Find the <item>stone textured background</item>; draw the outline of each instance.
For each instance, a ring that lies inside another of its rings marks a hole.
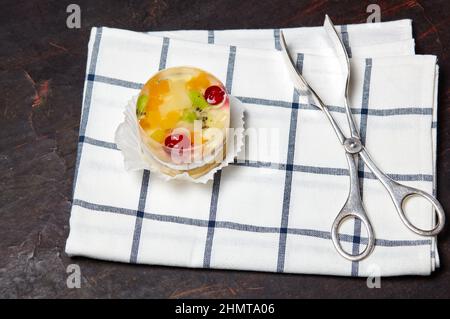
[[[336,24],[366,22],[366,6],[371,2],[381,5],[382,21],[412,18],[418,54],[437,54],[441,66],[439,94],[438,196],[445,209],[450,212],[450,155],[449,18],[450,2],[446,0],[424,1],[401,0],[395,1],[285,1],[263,0],[167,1],[162,0],[134,1],[74,1],[49,0],[44,1],[1,0],[0,8],[0,297],[55,297],[59,298],[116,297],[160,297],[164,298],[221,297],[237,298],[242,297],[341,297],[450,297],[450,246],[448,229],[440,238],[442,268],[430,277],[383,278],[381,289],[367,289],[365,279],[298,275],[286,275],[250,272],[199,270],[129,265],[78,258],[70,259],[63,253],[68,230],[68,224],[89,32],[92,26],[106,26],[141,31],[150,30],[297,27],[322,25],[325,13],[330,14]],[[79,4],[82,12],[82,28],[70,30],[66,26],[66,6],[72,2]],[[72,263],[80,264],[82,274],[82,289],[68,289],[66,285],[66,266]]]

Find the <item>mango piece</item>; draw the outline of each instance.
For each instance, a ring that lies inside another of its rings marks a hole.
[[[146,105],[144,106],[142,105],[143,111],[145,108],[145,112],[153,111],[157,110],[164,100],[165,95],[169,94],[170,86],[169,80],[156,80],[154,79],[147,82],[142,90],[141,96],[147,95],[147,100],[143,100],[140,102]]]
[[[166,129],[174,128],[180,118],[180,112],[176,111],[170,111],[166,116],[166,117],[161,120],[161,128]]]
[[[161,143],[163,142],[166,135],[165,131],[161,129],[156,129],[150,136],[152,139],[159,143]]]
[[[146,113],[152,112],[159,111],[159,106],[162,105],[163,101],[163,100],[161,97],[153,96],[150,95],[146,106]]]
[[[149,92],[153,92],[152,91],[156,94],[164,94],[169,92],[170,84],[168,79],[161,79],[163,80],[155,79],[151,79],[144,85],[144,89]]]
[[[186,84],[186,88],[189,90],[198,90],[196,91],[204,90],[208,87],[209,87],[211,83],[209,79],[207,74],[205,72],[201,72],[196,76],[192,77]]]
[[[150,123],[149,119],[146,117],[144,117],[139,120],[139,123],[143,130],[149,130],[151,126]]]
[[[146,115],[139,122],[141,126],[144,130],[149,130],[159,128],[161,124],[161,117],[159,111],[147,111]]]
[[[169,80],[165,79],[167,80],[160,80],[157,86],[157,92],[161,95],[167,94],[168,93],[170,89]]]

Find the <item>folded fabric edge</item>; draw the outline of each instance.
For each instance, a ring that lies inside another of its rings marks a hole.
[[[401,20],[384,21],[372,23],[359,23],[353,24],[335,25],[337,29],[345,26],[358,29],[358,28],[369,29],[380,27],[389,27],[393,26],[398,27],[404,27],[411,30],[410,35],[412,39],[412,19],[399,19]],[[301,29],[305,30],[310,30],[321,29],[323,26],[302,26],[282,28],[274,26],[276,27],[258,28],[252,28],[238,29],[240,28],[232,29],[215,29],[212,31],[223,32],[233,32],[237,31],[241,32],[266,31],[275,29],[292,30]],[[147,33],[154,33],[177,32],[204,32],[213,29],[175,29],[171,30],[151,30],[145,32]]]
[[[80,137],[82,134],[81,129],[83,124],[85,101],[86,98],[87,84],[86,78],[90,71],[92,57],[92,53],[97,36],[98,32],[98,27],[91,27],[90,34],[88,44],[87,56],[86,61],[85,76],[83,90],[81,110],[78,137],[77,141],[79,141]],[[81,157],[81,145],[83,144],[78,143],[77,148],[75,168],[74,177],[72,185],[72,193],[71,200],[73,201],[75,194],[77,179]],[[71,202],[71,205],[69,221],[69,234],[67,237],[65,245],[65,251],[70,257],[71,255],[67,253],[67,245],[68,245],[72,228],[73,211],[74,207],[73,202]]]
[[[432,126],[431,133],[432,137],[433,155],[433,195],[436,196],[437,194],[437,131],[437,123],[438,107],[438,94],[439,66],[437,63],[437,57],[436,60],[435,71],[434,94],[434,100],[432,120]],[[436,268],[440,268],[440,259],[438,251],[437,241],[437,237],[434,237],[432,241],[432,245],[430,254],[432,259],[432,271],[436,270]],[[433,226],[436,220],[436,216],[433,211],[432,219]]]
[[[101,27],[104,33],[110,32],[115,36],[122,36],[126,38],[132,35],[141,38],[144,42],[147,38],[160,39],[162,36],[152,34],[121,29],[105,27]],[[193,45],[198,43],[206,47],[212,45],[205,42],[201,42],[181,39],[179,38],[174,38],[171,40],[188,45]],[[247,51],[256,54],[260,52],[274,51],[276,49],[251,48],[239,46],[239,51]],[[213,47],[220,48],[230,48],[230,45],[222,44],[214,44]],[[389,55],[385,56],[377,56],[376,59],[390,58],[395,57],[395,55]],[[432,56],[435,58],[437,57],[433,55],[416,55],[408,54],[406,55],[402,55],[399,57],[408,56]],[[411,46],[411,43],[407,41],[405,43],[401,41],[399,42],[393,42],[394,44],[397,43],[403,45],[406,43],[407,45]],[[317,54],[307,53],[308,55],[313,56],[323,57],[323,55]],[[356,56],[355,59],[365,59],[367,56]],[[381,45],[379,44],[374,44],[374,47]],[[362,48],[365,46],[361,46],[358,48]],[[388,42],[387,44],[392,44],[392,42],[390,43]],[[330,52],[333,52],[330,48]]]

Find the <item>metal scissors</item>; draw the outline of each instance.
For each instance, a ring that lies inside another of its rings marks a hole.
[[[419,189],[403,185],[395,181],[387,175],[375,164],[366,148],[361,141],[359,132],[348,104],[348,90],[350,78],[350,66],[347,52],[331,20],[327,15],[324,23],[324,27],[328,36],[332,42],[340,63],[341,67],[345,66],[344,70],[346,79],[344,94],[345,111],[350,131],[350,137],[345,136],[343,132],[322,100],[306,81],[296,68],[294,63],[288,52],[284,36],[281,31],[281,39],[282,53],[286,63],[292,80],[296,88],[311,95],[316,101],[316,107],[323,111],[334,130],[340,143],[344,147],[349,170],[350,184],[349,194],[345,203],[332,224],[331,233],[332,241],[339,254],[350,261],[359,261],[371,254],[375,244],[374,232],[365,210],[362,200],[357,167],[358,155],[382,184],[387,191],[395,207],[402,222],[413,232],[422,236],[435,236],[442,230],[445,222],[445,213],[440,203],[430,194]],[[343,222],[350,218],[359,219],[366,228],[368,239],[367,245],[361,253],[355,255],[348,253],[342,248],[339,237],[339,230]],[[437,216],[437,222],[433,228],[428,230],[419,228],[412,224],[404,212],[404,204],[406,200],[414,196],[423,197],[432,204]]]

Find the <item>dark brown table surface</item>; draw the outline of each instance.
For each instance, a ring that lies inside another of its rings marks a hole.
[[[366,7],[371,2],[380,4],[382,21],[412,18],[417,53],[438,55],[440,67],[438,145],[438,197],[445,209],[450,213],[450,105],[449,16],[450,4],[449,0],[349,1],[282,1],[266,0],[166,1],[162,0],[134,1],[57,1],[2,0],[0,6],[0,297],[55,297],[59,298],[118,297],[180,298],[215,297],[235,298],[370,297],[450,297],[450,243],[448,230],[438,238],[442,267],[429,277],[382,278],[381,289],[367,289],[365,278],[352,278],[231,271],[203,270],[150,266],[138,266],[78,258],[71,259],[64,254],[65,241],[69,231],[68,225],[89,33],[92,26],[105,26],[141,31],[152,30],[250,28],[296,27],[322,25],[325,13],[329,13],[337,24],[366,22]],[[66,284],[66,266],[75,262],[81,267],[82,281],[80,289],[67,289]],[[81,29],[66,28],[66,6],[74,2],[81,6]]]

